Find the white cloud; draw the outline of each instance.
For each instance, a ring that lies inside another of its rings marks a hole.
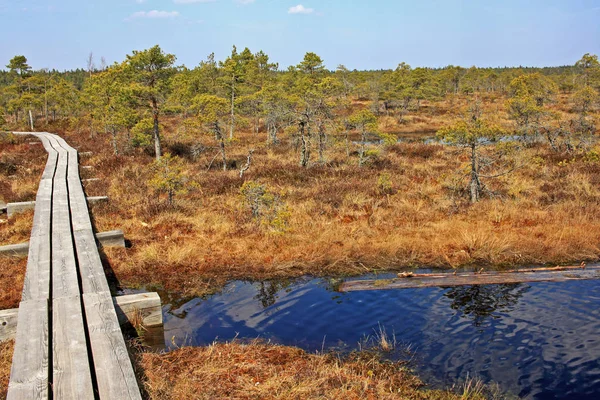
[[[214,2],[217,0],[174,0],[172,1],[176,4],[186,4],[201,3],[205,3]]]
[[[171,18],[175,18],[179,16],[179,12],[175,11],[164,11],[152,10],[150,11],[141,11],[133,13],[127,20],[130,20],[142,18],[158,19]]]
[[[311,14],[315,11],[314,10],[313,8],[307,8],[305,7],[301,4],[289,8],[288,13],[289,14]]]

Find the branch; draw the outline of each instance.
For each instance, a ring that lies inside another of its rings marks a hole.
[[[240,170],[240,178],[242,179],[244,174],[250,167],[252,159],[253,152],[256,150],[252,149],[250,149],[248,154],[246,163]]]
[[[216,159],[220,153],[220,151],[213,157],[212,161],[209,164],[207,168],[207,171],[209,171],[213,164]]]

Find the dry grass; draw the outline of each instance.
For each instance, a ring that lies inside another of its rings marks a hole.
[[[0,398],[6,398],[8,387],[14,345],[14,341],[9,341],[7,342],[0,342]]]
[[[201,188],[178,198],[174,210],[152,195],[146,183],[150,175],[144,164],[122,165],[105,175],[111,203],[94,209],[98,230],[124,229],[133,246],[130,250],[108,251],[112,267],[120,278],[128,283],[154,283],[185,294],[198,294],[213,284],[220,285],[227,279],[292,277],[306,274],[319,275],[356,274],[370,271],[420,265],[446,268],[471,265],[508,266],[519,264],[567,263],[582,260],[597,260],[600,252],[600,210],[596,205],[600,197],[599,165],[576,160],[565,165],[554,158],[546,147],[524,148],[518,157],[543,161],[542,165],[530,163],[506,178],[488,182],[499,197],[471,206],[460,194],[454,194],[446,187],[456,178],[466,160],[455,149],[420,144],[397,144],[388,149],[381,164],[359,170],[352,159],[346,161],[335,146],[328,152],[332,166],[315,166],[306,170],[299,168],[292,148],[256,150],[254,164],[247,174],[248,179],[260,182],[282,195],[290,211],[289,228],[285,233],[272,232],[253,221],[239,194],[242,183],[235,172],[203,171],[203,160],[189,164],[189,176]],[[384,172],[391,176],[392,194],[380,195],[377,189],[378,176]],[[255,145],[251,138],[241,137],[239,147]],[[104,161],[108,167],[111,156]]]
[[[380,361],[377,356],[365,352],[354,354],[344,358],[333,355],[313,355],[296,348],[259,343],[243,344],[235,343],[215,344],[201,348],[183,348],[167,354],[146,353],[141,356],[140,363],[146,374],[145,387],[151,399],[318,399],[471,399],[484,398],[479,395],[460,396],[449,392],[424,390],[421,382],[401,364]]]
[[[358,169],[356,151],[347,157],[343,138],[330,137],[324,165],[315,164],[306,170],[298,166],[298,153],[290,137],[282,137],[282,145],[267,147],[264,135],[239,132],[237,140],[227,147],[229,160],[240,168],[250,147],[255,149],[253,164],[244,179],[260,182],[282,197],[290,213],[286,232],[273,232],[252,219],[239,193],[242,182],[236,170],[224,172],[215,164],[209,172],[206,168],[215,153],[211,137],[180,133],[177,119],[164,119],[165,149],[186,158],[186,175],[197,188],[177,197],[173,209],[149,187],[151,155],[141,150],[128,150],[126,155],[114,156],[107,137],[62,132],[72,144],[84,151],[91,150],[95,154],[81,162],[96,167],[83,175],[102,179],[86,185],[88,195],[110,195],[110,202],[92,208],[98,231],[123,229],[133,246],[127,250],[106,250],[108,263],[122,284],[132,286],[157,285],[186,296],[199,295],[215,289],[230,279],[288,278],[303,275],[343,275],[416,266],[451,268],[474,265],[502,267],[526,264],[556,264],[598,259],[600,252],[600,209],[596,206],[600,196],[600,163],[585,162],[582,156],[556,155],[545,145],[524,147],[513,157],[524,166],[508,176],[486,182],[497,196],[471,206],[461,192],[450,189],[465,184],[462,173],[468,161],[467,155],[456,148],[415,143],[400,143],[383,149],[368,167]],[[466,98],[458,96],[433,104],[424,102],[419,112],[408,114],[401,123],[394,117],[383,117],[380,122],[389,131],[403,135],[418,131],[432,131],[458,116],[467,103]],[[0,227],[0,238],[6,242],[22,240],[29,228],[24,218]],[[494,114],[501,124],[509,125],[501,98],[491,98],[485,103],[486,111]],[[392,187],[384,195],[377,186],[381,174],[389,175]],[[208,149],[195,160],[189,155],[190,146],[200,143]],[[569,101],[561,98],[553,107],[568,115]],[[43,158],[36,161],[43,167]]]
[[[403,142],[383,149],[367,168],[358,168],[355,147],[347,158],[344,138],[329,137],[325,165],[316,163],[306,170],[298,166],[298,152],[290,137],[281,137],[282,145],[266,147],[264,134],[238,133],[237,139],[227,147],[229,160],[240,168],[250,147],[256,149],[252,166],[244,178],[262,183],[283,199],[290,213],[286,232],[276,232],[253,220],[239,193],[243,183],[236,170],[224,172],[215,164],[209,172],[205,169],[214,155],[212,137],[180,132],[178,119],[164,119],[165,150],[184,156],[187,177],[197,188],[177,197],[173,208],[149,187],[152,155],[142,150],[126,150],[126,155],[114,156],[106,136],[61,132],[75,147],[95,153],[81,162],[96,167],[83,175],[102,179],[85,185],[88,195],[110,195],[110,202],[93,207],[97,231],[123,229],[133,246],[127,250],[106,250],[106,260],[121,283],[130,286],[157,285],[186,296],[207,293],[231,279],[289,278],[304,275],[343,275],[416,266],[451,268],[474,265],[502,267],[526,264],[556,264],[598,259],[600,252],[600,178],[600,163],[586,162],[581,155],[557,155],[544,145],[524,147],[513,156],[523,167],[508,176],[486,182],[496,196],[471,206],[459,190],[465,185],[463,172],[469,158],[457,148]],[[401,120],[391,116],[382,117],[380,123],[387,131],[403,135],[416,131],[430,132],[458,117],[468,102],[464,96],[455,96],[436,103],[423,102],[418,113],[412,112]],[[0,175],[1,192],[7,202],[33,195],[46,156],[40,146],[29,147],[20,139],[15,143],[2,143],[2,157],[20,161],[14,165],[25,190]],[[30,214],[0,225],[0,242],[13,243],[25,240],[30,227]],[[485,103],[486,113],[495,115],[499,123],[509,126],[502,98],[488,98]],[[568,98],[561,97],[552,107],[568,116],[570,105]],[[382,173],[390,177],[391,187],[383,193],[377,185]],[[201,143],[207,150],[196,159],[190,157],[190,147]]]
[[[17,308],[21,299],[21,294],[24,280],[27,260],[21,258],[3,257],[0,262],[1,263],[0,274],[0,284],[2,288],[0,291],[0,310],[15,308]]]

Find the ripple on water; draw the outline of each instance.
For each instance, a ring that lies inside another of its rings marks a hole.
[[[292,284],[276,282],[249,283],[233,282],[221,293],[206,300],[194,299],[176,309],[165,306],[165,335],[169,342],[173,336],[178,344],[204,345],[218,339],[262,337],[280,343],[300,346],[310,351],[343,347],[354,349],[365,336],[373,336],[381,326],[400,343],[409,344],[416,351],[415,366],[422,378],[431,385],[440,387],[454,384],[468,376],[477,376],[487,381],[497,382],[503,390],[528,398],[543,399],[566,398],[600,398],[600,291],[596,281],[498,285],[354,292],[341,294],[333,291],[327,281],[315,279]]]

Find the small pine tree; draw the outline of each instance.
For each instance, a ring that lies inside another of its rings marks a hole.
[[[245,204],[250,210],[254,219],[260,221],[261,225],[268,227],[273,231],[281,233],[287,230],[289,219],[291,215],[287,206],[278,194],[272,192],[264,185],[254,181],[247,181],[241,187],[240,192]]]
[[[183,162],[177,157],[167,153],[162,157],[154,161],[152,168],[154,175],[149,184],[157,191],[163,193],[167,193],[169,206],[173,206],[174,202],[174,198],[176,194],[184,194],[188,191],[185,186],[188,180],[184,170]]]

